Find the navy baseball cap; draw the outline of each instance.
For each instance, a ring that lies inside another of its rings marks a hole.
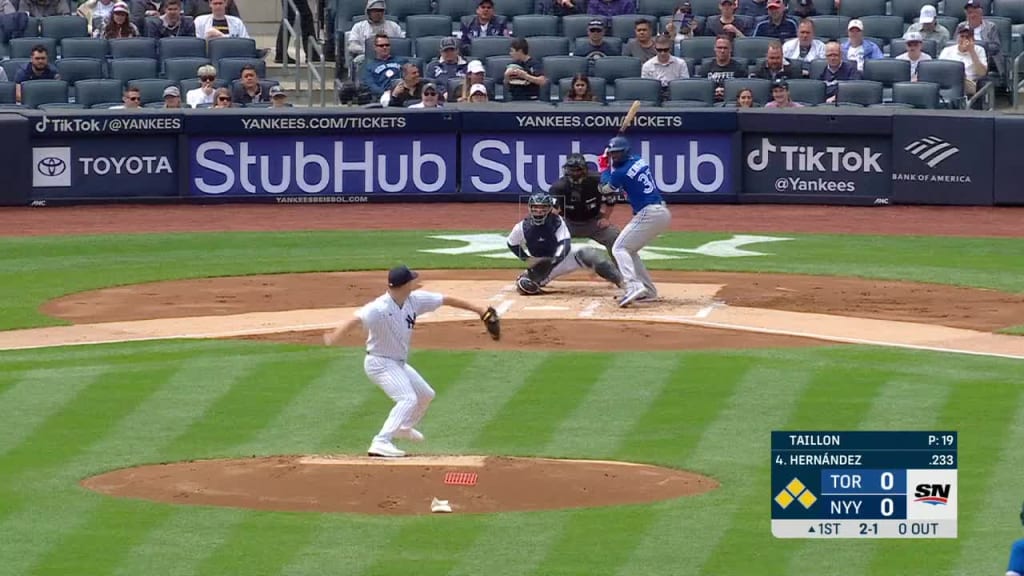
[[[406,265],[401,265],[393,268],[389,271],[388,278],[389,287],[400,287],[410,282],[418,277],[418,273],[409,269]]]

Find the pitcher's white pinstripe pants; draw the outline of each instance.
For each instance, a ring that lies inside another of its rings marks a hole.
[[[391,442],[393,434],[401,428],[412,428],[421,420],[435,395],[435,392],[413,367],[407,363],[379,356],[367,355],[364,360],[364,369],[368,377],[388,395],[395,403],[379,433],[375,436],[374,441]]]

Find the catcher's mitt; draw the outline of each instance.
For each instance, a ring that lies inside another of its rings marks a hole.
[[[531,264],[527,271],[528,277],[534,282],[539,284],[549,276],[555,265],[555,258],[547,257],[536,257],[531,259]]]
[[[500,340],[500,319],[496,310],[492,307],[488,307],[484,314],[481,317],[488,332],[493,340]]]

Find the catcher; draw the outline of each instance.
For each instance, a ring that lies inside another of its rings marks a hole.
[[[554,202],[551,196],[545,193],[537,193],[530,196],[528,202],[529,215],[515,225],[507,239],[508,249],[519,258],[528,263],[528,267],[516,280],[517,291],[523,295],[533,295],[541,293],[541,289],[554,279],[582,268],[591,270],[617,287],[621,287],[621,276],[611,260],[599,249],[591,246],[572,248],[569,228],[563,219],[553,212]]]
[[[550,193],[556,201],[556,210],[566,221],[571,237],[576,238],[589,238],[605,246],[611,258],[612,247],[620,233],[620,229],[610,222],[609,218],[615,206],[616,198],[615,194],[605,194],[601,189],[600,175],[589,172],[587,161],[582,154],[574,153],[569,155],[562,167],[563,176],[551,186]]]
[[[402,438],[421,442],[425,437],[415,427],[423,417],[435,394],[434,390],[407,361],[412,333],[418,316],[435,310],[445,305],[475,312],[479,315],[492,339],[500,340],[500,318],[493,307],[485,307],[443,294],[421,290],[417,273],[404,266],[399,266],[389,271],[387,292],[358,310],[352,318],[324,336],[326,345],[335,345],[359,322],[368,333],[364,370],[369,379],[382,389],[395,403],[381,429],[373,439],[368,450],[369,456],[400,457],[406,453],[393,445],[393,438]]]

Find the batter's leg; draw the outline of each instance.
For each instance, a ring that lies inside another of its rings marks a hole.
[[[432,388],[411,365],[407,364],[404,367],[405,373],[414,391],[416,398],[416,406],[401,426],[402,429],[412,429],[420,422],[425,414],[436,394]]]
[[[395,432],[401,427],[402,423],[408,420],[415,411],[418,404],[416,392],[404,368],[403,364],[393,360],[367,355],[364,361],[364,369],[368,377],[390,397],[395,403],[382,427],[373,440],[374,444],[383,444],[390,447]]]
[[[636,214],[619,235],[613,246],[613,253],[617,264],[627,286],[627,294],[637,290],[640,285],[644,287],[648,297],[656,294],[656,288],[638,252],[667,228],[671,220],[671,215],[667,208],[661,205],[652,205],[646,207]]]

